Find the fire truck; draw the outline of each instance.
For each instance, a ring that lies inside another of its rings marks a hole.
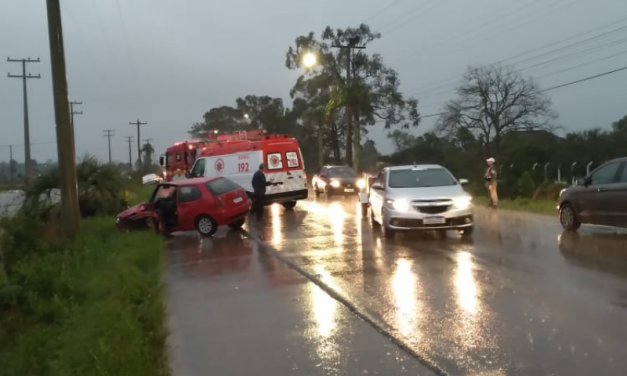
[[[303,158],[298,142],[295,138],[281,134],[269,134],[264,130],[256,130],[220,135],[204,140],[196,140],[178,143],[167,149],[166,154],[160,158],[161,164],[165,166],[165,180],[169,181],[173,179],[178,170],[188,177],[208,177],[221,176],[226,177],[245,188],[251,197],[253,192],[252,185],[252,176],[262,162],[266,165],[265,173],[268,186],[266,192],[266,204],[280,203],[286,208],[293,208],[297,201],[308,197],[307,180]]]
[[[190,170],[200,150],[211,142],[217,142],[217,139],[208,138],[203,140],[199,139],[173,143],[175,144],[167,149],[164,155],[160,156],[159,160],[159,164],[164,168],[163,177],[165,181],[172,181],[175,177],[180,176],[185,177]]]

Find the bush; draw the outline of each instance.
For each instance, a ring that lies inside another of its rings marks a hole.
[[[37,179],[26,189],[24,204],[14,217],[0,220],[0,270],[0,310],[0,375],[139,375],[165,375],[169,373],[164,352],[166,335],[161,278],[163,240],[151,232],[122,234],[115,227],[113,218],[99,216],[115,214],[127,207],[127,200],[136,203],[145,200],[153,187],[142,187],[137,179],[125,179],[115,166],[99,164],[94,158],[86,157],[77,166],[79,202],[82,216],[90,218],[82,221],[79,235],[73,242],[58,239],[58,207],[53,197],[58,186],[58,171],[52,170]]]
[[[114,165],[100,163],[95,157],[85,156],[77,165],[77,179],[79,204],[81,216],[85,218],[101,215],[115,215],[128,206],[124,196],[124,188],[128,187],[129,181],[122,178],[122,172]],[[54,196],[58,197],[59,181],[59,170],[55,167],[32,182],[25,190],[24,210],[29,213],[35,212],[40,213],[43,218],[58,217],[57,201]]]
[[[533,196],[533,200],[541,200],[556,201],[558,198],[561,190],[567,187],[567,183],[554,183],[545,183],[538,187],[535,192]]]
[[[31,219],[25,224],[25,216],[3,221],[2,246],[18,246],[24,253],[12,260],[11,271],[0,283],[0,375],[134,375],[168,375],[168,369],[164,352],[166,335],[161,279],[162,257],[162,239],[150,232],[119,234],[111,218],[93,218],[83,221],[80,233],[75,242],[46,241],[46,226]],[[31,236],[26,236],[29,227]]]
[[[533,196],[535,189],[535,184],[534,180],[532,176],[529,172],[524,172],[517,181],[514,187],[514,194],[516,198],[530,198]]]

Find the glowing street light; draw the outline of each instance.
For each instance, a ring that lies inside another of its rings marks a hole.
[[[310,68],[316,65],[317,63],[317,58],[315,54],[311,52],[308,52],[304,54],[302,61],[304,66],[308,68]]]

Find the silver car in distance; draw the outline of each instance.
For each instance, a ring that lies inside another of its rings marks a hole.
[[[464,179],[457,180],[447,169],[439,165],[411,165],[385,168],[371,187],[369,194],[372,222],[382,226],[385,237],[392,238],[397,231],[425,230],[435,230],[444,231],[452,229],[459,231],[462,236],[470,236],[473,231],[473,210],[472,197],[461,186],[469,182]]]

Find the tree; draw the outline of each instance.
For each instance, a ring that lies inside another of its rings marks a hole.
[[[318,55],[319,66],[314,69],[307,70],[298,80],[291,96],[313,87],[318,91],[309,91],[302,97],[312,100],[312,107],[318,107],[323,101],[326,109],[325,117],[337,124],[337,120],[340,115],[344,117],[345,140],[344,144],[345,160],[348,165],[353,165],[353,147],[358,153],[360,148],[361,125],[372,125],[379,121],[383,121],[386,128],[396,125],[404,127],[417,126],[420,120],[415,99],[406,99],[399,91],[400,82],[397,72],[385,65],[380,54],[368,55],[364,49],[353,50],[346,48],[334,49],[333,45],[359,44],[362,48],[382,36],[378,33],[373,33],[367,25],[361,24],[360,27],[334,30],[327,26],[318,41],[312,31],[307,35],[296,38],[296,49],[289,48],[286,57],[286,66],[290,69],[301,69],[303,53],[314,52]],[[312,85],[307,84],[308,80],[313,80]],[[353,130],[353,120],[357,126]]]
[[[397,129],[387,135],[388,139],[392,140],[395,146],[396,152],[398,152],[408,148],[415,142],[415,137],[408,133],[398,129]]]
[[[149,143],[147,143],[142,146],[141,151],[143,155],[143,168],[147,170],[150,169],[153,163],[153,158],[154,150],[153,146]]]
[[[222,106],[220,107],[212,108],[204,114],[202,123],[195,123],[189,132],[193,137],[204,138],[215,131],[219,133],[233,133],[236,131],[249,129],[249,125],[244,116],[245,115],[242,111],[230,106]]]
[[[508,133],[523,130],[553,130],[554,126],[552,122],[557,116],[551,109],[551,101],[544,94],[540,93],[535,83],[516,72],[507,68],[486,66],[488,67],[468,68],[462,84],[457,90],[457,98],[448,102],[445,106],[437,126],[439,132],[451,135],[457,133],[462,129],[471,132],[481,143],[487,155],[498,155],[502,137]]]
[[[205,138],[211,133],[233,133],[240,131],[259,129],[264,129],[271,133],[290,133],[290,125],[286,118],[286,113],[289,111],[284,107],[282,99],[268,96],[262,96],[248,95],[243,98],[236,98],[236,107],[224,106],[211,109],[203,115],[204,122],[194,124],[189,132],[192,136],[200,138]]]

